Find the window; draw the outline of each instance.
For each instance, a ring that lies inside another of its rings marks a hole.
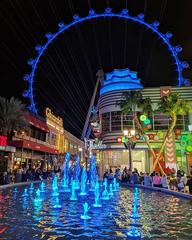
[[[154,130],[167,130],[169,126],[169,119],[168,115],[163,114],[159,113],[160,114],[155,114],[154,117]]]
[[[175,128],[183,130],[187,130],[187,127],[189,123],[188,115],[177,115],[177,119],[176,126]]]
[[[111,112],[111,130],[114,131],[121,131],[121,112]]]
[[[110,130],[110,113],[105,113],[103,114],[102,115],[102,132],[105,133],[109,132]]]
[[[132,115],[124,114],[122,115],[123,121],[123,129],[126,129],[133,128],[133,116]]]

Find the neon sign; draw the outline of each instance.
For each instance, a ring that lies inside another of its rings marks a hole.
[[[0,146],[7,146],[7,137],[5,136],[0,136]]]

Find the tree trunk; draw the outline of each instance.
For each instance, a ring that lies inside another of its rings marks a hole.
[[[154,171],[158,162],[162,152],[163,152],[168,138],[173,131],[176,124],[177,118],[176,114],[174,111],[172,114],[172,122],[171,126],[167,132],[164,138],[164,140],[159,152],[154,163],[153,167],[153,171]]]
[[[145,132],[142,127],[137,116],[137,113],[134,113],[133,115],[135,123],[135,124],[137,128],[144,138],[147,145],[151,153],[152,153],[153,159],[157,159],[155,158],[157,157],[153,149],[149,140],[148,141],[148,137],[145,133]],[[158,163],[161,173],[164,174],[164,170],[163,170],[161,165],[160,165],[159,161],[156,162]]]
[[[133,117],[134,115],[134,118],[135,124],[140,133],[142,134],[148,147],[152,154],[155,159],[156,157],[154,150],[152,148],[151,144],[148,139],[148,137],[145,133],[140,123],[136,113],[134,113]]]

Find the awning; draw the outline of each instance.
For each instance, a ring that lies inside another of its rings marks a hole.
[[[26,113],[25,116],[26,119],[29,123],[30,124],[44,131],[49,132],[49,129],[45,121],[41,120],[37,117],[34,116],[29,113]]]
[[[33,150],[46,153],[54,154],[58,154],[58,150],[57,150],[54,148],[46,146],[45,145],[30,141],[31,140],[18,140],[14,141],[10,141],[9,145],[14,146],[17,148],[24,148]]]

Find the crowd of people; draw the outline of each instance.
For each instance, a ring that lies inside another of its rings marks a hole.
[[[109,182],[112,182],[115,177],[119,182],[131,184],[141,184],[145,186],[149,186],[181,191],[182,192],[188,192],[192,195],[192,167],[191,165],[190,176],[186,176],[185,172],[181,170],[175,171],[175,169],[172,169],[169,174],[165,175],[161,175],[159,172],[147,173],[138,172],[136,168],[132,171],[126,167],[122,170],[118,167],[114,172],[111,168],[103,174],[103,178],[107,178]],[[16,183],[30,181],[39,180],[43,180],[51,178],[56,174],[58,175],[62,174],[62,170],[59,166],[55,166],[48,170],[44,168],[40,167],[33,168],[27,168],[21,167],[12,172],[9,168],[6,172],[0,174],[0,185],[12,183]],[[70,170],[70,176],[73,177],[74,170],[72,167]],[[87,173],[87,178],[90,179],[90,174],[89,169]]]
[[[31,168],[19,167],[19,168],[13,171],[12,172],[9,168],[7,171],[0,173],[0,185],[8,184],[12,183],[16,183],[30,181],[41,180],[53,177],[53,175],[58,173],[59,171],[60,173],[60,168],[57,168],[55,167],[49,170],[45,170],[47,169],[41,167]]]
[[[104,174],[103,178],[107,178],[109,180],[107,181],[112,181],[114,177],[119,181],[123,183],[134,184],[141,184],[145,186],[149,186],[163,188],[173,190],[177,190],[183,192],[188,192],[192,195],[192,176],[186,176],[185,172],[181,170],[175,171],[175,169],[171,170],[170,174],[165,175],[167,174],[162,175],[158,172],[154,172],[150,174],[149,173],[145,173],[139,172],[135,167],[133,171],[132,171],[126,167],[125,167],[122,172],[119,168],[116,169],[114,173],[113,172],[111,168],[107,171]]]

